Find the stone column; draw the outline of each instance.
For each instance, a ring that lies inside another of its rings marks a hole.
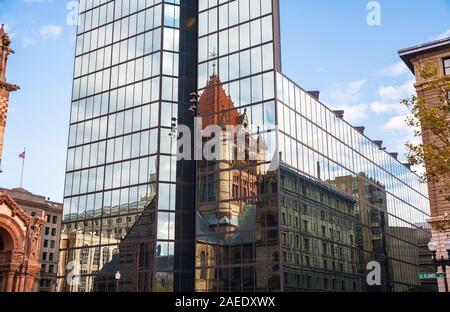
[[[34,287],[36,279],[36,275],[32,274],[28,274],[26,277],[25,281],[24,290],[22,291],[27,292],[32,292],[34,291]]]
[[[16,285],[15,292],[23,292],[24,284],[24,277],[22,273],[20,273],[16,278]]]
[[[6,276],[6,272],[2,272],[4,271],[0,272],[1,273],[0,280],[0,292],[5,292],[7,279]]]
[[[5,292],[13,292],[14,288],[15,272],[8,272],[6,275]]]

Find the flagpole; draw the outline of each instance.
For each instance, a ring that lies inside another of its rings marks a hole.
[[[21,189],[23,186],[23,180],[24,168],[25,160],[26,156],[22,158],[22,167],[21,172],[20,187]],[[24,149],[24,154],[26,153],[26,149]]]

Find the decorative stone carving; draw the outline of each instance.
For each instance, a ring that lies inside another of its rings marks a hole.
[[[4,25],[2,25],[0,31],[0,44],[1,42],[0,49],[0,80],[5,81],[6,79],[5,75],[8,57],[11,53],[14,53],[10,46],[11,41],[8,35],[4,30]]]
[[[445,217],[438,217],[428,220],[428,223],[431,224],[433,230],[435,230],[441,233],[449,232],[450,230],[450,218],[447,216],[443,216]]]
[[[0,227],[10,235],[9,239],[12,240],[11,249],[4,251],[0,254],[0,264],[2,271],[6,273],[2,275],[2,283],[5,283],[4,291],[10,291],[25,292],[33,290],[33,286],[40,270],[40,260],[39,262],[41,227],[47,221],[42,217],[40,218],[32,217],[25,212],[7,193],[0,193],[0,205],[9,208],[10,212],[0,214]]]

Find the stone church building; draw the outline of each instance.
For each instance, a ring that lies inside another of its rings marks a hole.
[[[24,210],[5,192],[0,192],[0,292],[30,292],[35,290],[36,279],[39,275],[41,269],[40,264],[41,230],[42,226],[46,221],[44,212],[41,216],[34,217],[30,215]],[[6,81],[6,68],[8,57],[13,52],[10,46],[10,39],[2,24],[0,31],[0,167],[2,154],[8,107],[9,93],[18,90],[18,86],[11,84]]]

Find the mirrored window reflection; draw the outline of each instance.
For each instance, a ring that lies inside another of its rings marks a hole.
[[[278,135],[280,152],[282,156],[281,176],[282,208],[282,233],[283,259],[286,264],[283,273],[285,289],[296,290],[302,289],[331,291],[409,291],[423,287],[417,277],[418,272],[425,269],[418,261],[420,253],[424,252],[423,245],[431,236],[426,223],[429,213],[427,193],[420,190],[418,177],[402,164],[325,107],[311,94],[302,90],[281,74],[277,74],[277,115],[280,131]],[[357,275],[371,260],[382,263],[382,287],[374,288],[360,283]],[[311,267],[315,273],[305,277],[297,272]],[[321,248],[304,252],[311,242]],[[320,274],[320,270],[328,270],[333,274]],[[305,238],[305,233],[312,233],[313,238]]]
[[[169,138],[172,119],[178,116],[178,99],[180,0],[122,1],[91,1],[81,0],[77,38],[66,179],[64,220],[61,241],[61,262],[58,289],[62,291],[102,292],[129,291],[174,291],[176,161],[174,156],[175,149],[165,143]],[[65,275],[69,273],[71,263],[80,266],[80,276],[73,284],[66,284]],[[117,271],[121,276],[120,280],[115,280]]]
[[[240,0],[221,3],[217,7],[206,1],[200,5],[199,72],[198,83],[200,91],[199,113],[203,120],[203,128],[214,124],[225,131],[228,138],[221,147],[221,151],[231,156],[232,161],[212,160],[197,161],[197,204],[196,291],[276,291],[281,289],[280,278],[279,230],[277,197],[278,179],[276,170],[271,167],[271,162],[277,155],[275,92],[274,51],[271,9],[271,1]],[[239,144],[238,136],[245,137],[243,144]],[[229,130],[230,126],[236,127],[237,131]]]

